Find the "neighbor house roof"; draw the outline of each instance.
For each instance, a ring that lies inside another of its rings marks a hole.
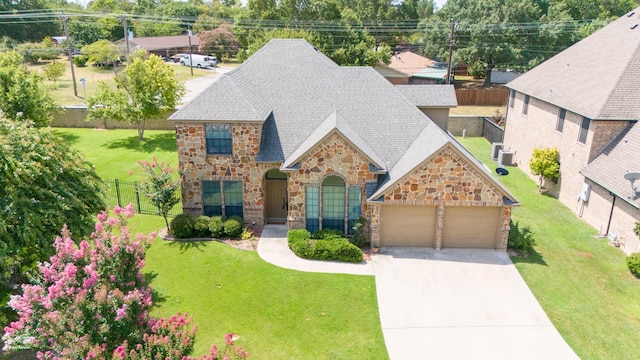
[[[399,180],[413,166],[429,157],[432,152],[454,141],[415,106],[415,102],[427,103],[424,98],[409,99],[371,67],[341,67],[304,40],[283,40],[273,39],[238,68],[226,74],[170,117],[169,121],[217,121],[232,122],[255,121],[262,122],[261,142],[257,162],[283,163],[282,169],[294,168],[299,159],[333,132],[339,133],[367,156],[376,171],[388,171],[387,183]],[[427,147],[415,145],[417,141],[427,143]],[[509,194],[499,183],[493,180],[500,189]],[[450,91],[445,85],[440,94]]]
[[[640,95],[638,91],[640,82],[640,7],[632,11],[517,78],[506,85],[515,90],[589,118],[602,120],[611,119],[638,119],[640,115]]]
[[[421,71],[426,68],[433,66],[435,63],[433,60],[409,51],[406,51],[401,53],[393,55],[391,58],[391,62],[387,66],[391,68],[402,72],[410,76],[411,76]]]
[[[183,48],[189,46],[189,35],[177,35],[175,36],[142,37],[135,37],[131,40],[129,40],[129,44],[130,50],[136,46],[139,46],[148,51],[160,50],[176,48]],[[199,43],[199,39],[197,35],[193,35],[191,38],[191,44],[194,49],[198,47]],[[124,44],[124,39],[116,41],[116,44]]]
[[[581,174],[637,208],[640,208],[640,191],[636,192],[632,189],[630,181],[625,179],[624,175],[628,172],[640,173],[640,162],[638,161],[640,152],[640,124],[633,122],[606,146],[596,157],[592,162],[582,169]],[[634,185],[636,189],[640,190],[640,181],[636,181]]]
[[[457,107],[458,105],[455,89],[453,85],[396,85],[396,88],[408,99],[418,107]]]

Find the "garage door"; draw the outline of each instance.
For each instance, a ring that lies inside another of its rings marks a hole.
[[[434,243],[436,216],[436,207],[426,206],[391,205],[384,205],[382,209],[381,236],[381,246],[400,246],[433,247]]]
[[[493,249],[498,235],[498,227],[500,216],[500,208],[494,207],[446,207],[443,232],[443,248],[486,248]]]

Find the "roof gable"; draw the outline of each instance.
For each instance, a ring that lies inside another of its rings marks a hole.
[[[335,110],[327,118],[283,163],[282,168],[285,169],[293,166],[307,153],[331,134],[336,132],[358,149],[379,169],[384,169],[384,164],[378,156],[360,136],[355,132],[344,118]]]
[[[512,81],[507,86],[515,90],[592,119],[638,119],[640,115],[640,97],[638,93],[638,85],[640,81],[640,25],[640,7],[608,25]]]
[[[581,170],[581,174],[613,193],[620,198],[628,202],[637,208],[640,208],[640,196],[634,192],[629,181],[623,177],[628,172],[640,172],[640,162],[638,161],[640,152],[640,124],[633,122],[615,138],[598,154],[594,160]],[[636,183],[635,186],[640,189],[640,183]]]

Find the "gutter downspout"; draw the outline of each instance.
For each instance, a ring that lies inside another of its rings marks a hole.
[[[607,227],[606,231],[604,235],[607,236],[609,235],[609,232],[612,219],[613,213],[615,207],[616,199],[617,198],[616,195],[610,192],[609,194],[613,196],[613,199],[611,208],[607,225]]]

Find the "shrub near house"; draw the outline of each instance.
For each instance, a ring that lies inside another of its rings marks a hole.
[[[361,250],[346,239],[333,232],[319,232],[316,239],[312,239],[310,234],[307,230],[301,229],[288,231],[288,240],[289,248],[298,256],[305,259],[322,260],[329,260],[358,263],[363,261],[363,256]]]

